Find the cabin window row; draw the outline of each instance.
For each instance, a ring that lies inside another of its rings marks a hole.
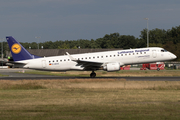
[[[104,56],[99,56],[95,57],[88,57],[82,58],[78,58],[78,60],[83,60],[89,59],[93,58],[91,59],[100,58],[104,58]],[[135,55],[135,53],[130,53],[128,54],[124,54],[118,55],[120,54],[116,55],[109,55],[109,57],[123,56],[131,55]],[[63,59],[65,60],[60,60],[60,63],[61,62],[66,61],[72,61],[69,59]],[[58,62],[59,62],[57,59],[56,61],[54,60],[51,62]],[[141,52],[140,53],[136,53],[137,55],[140,54],[144,54]],[[108,55],[106,55],[105,58],[108,58]],[[146,54],[146,52],[143,53]],[[48,61],[50,62],[52,61]]]

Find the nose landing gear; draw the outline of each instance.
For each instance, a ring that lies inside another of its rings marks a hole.
[[[92,73],[90,75],[91,78],[95,78],[96,76],[96,74],[93,70]]]

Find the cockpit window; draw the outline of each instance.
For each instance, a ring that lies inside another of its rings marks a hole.
[[[161,52],[167,52],[167,50],[163,49],[162,48]]]

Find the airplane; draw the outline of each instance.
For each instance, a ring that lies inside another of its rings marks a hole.
[[[117,50],[113,51],[99,52],[80,54],[78,54],[70,55],[67,51],[65,56],[61,56],[45,57],[41,57],[30,54],[22,45],[11,36],[7,36],[6,39],[8,43],[15,65],[16,66],[29,69],[41,70],[54,71],[68,71],[72,70],[85,71],[93,71],[90,75],[91,78],[97,77],[95,71],[98,70],[104,70],[110,72],[115,71],[119,71],[121,66],[127,65],[138,64],[148,63],[172,60],[178,58],[174,54],[162,48],[158,47],[136,48],[138,49]],[[159,68],[156,69],[159,70]]]

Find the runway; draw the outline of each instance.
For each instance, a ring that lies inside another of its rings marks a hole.
[[[180,77],[98,77],[94,78],[86,77],[59,77],[55,76],[49,77],[42,76],[44,77],[0,77],[0,80],[63,80],[78,79],[103,79],[101,80],[106,79],[114,79],[119,80],[134,81],[180,81]]]
[[[79,79],[108,79],[124,80],[129,81],[180,81],[180,77],[98,77],[94,78],[86,77],[74,77],[58,76],[43,75],[27,74],[25,73],[21,74],[23,73],[18,73],[18,71],[23,71],[24,69],[0,69],[0,73],[3,75],[8,75],[6,76],[0,77],[0,80],[62,80]],[[24,70],[28,71],[27,70],[27,69]]]

